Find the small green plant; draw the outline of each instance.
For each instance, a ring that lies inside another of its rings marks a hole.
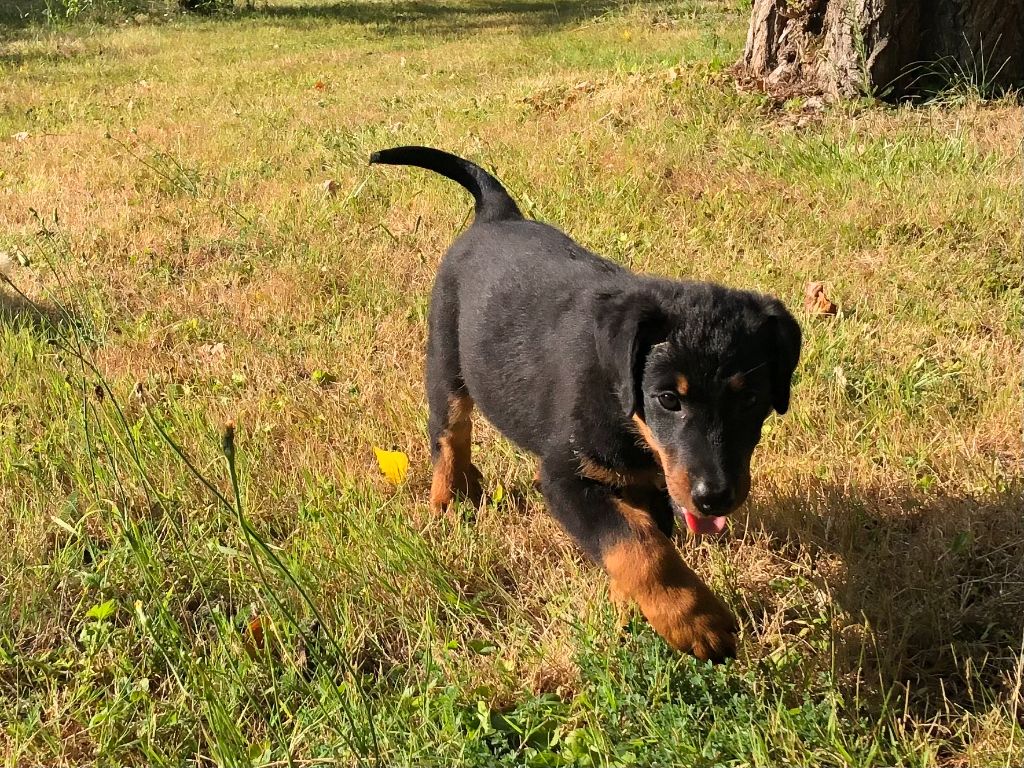
[[[962,60],[953,56],[945,56],[935,61],[917,62],[909,67],[903,76],[911,78],[909,88],[923,94],[922,99],[927,104],[947,106],[956,106],[998,99],[1008,94],[1007,88],[999,84],[999,77],[1010,59],[997,60],[995,52],[986,52],[983,39],[976,46],[964,36],[964,41],[969,52],[969,60]]]

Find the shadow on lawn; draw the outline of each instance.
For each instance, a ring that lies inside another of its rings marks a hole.
[[[841,574],[818,575],[849,623],[869,626],[873,639],[855,631],[835,635],[837,674],[856,676],[869,685],[880,680],[905,687],[909,715],[924,721],[961,711],[980,713],[991,707],[994,699],[1006,701],[1019,694],[1018,666],[1024,649],[1024,477],[1020,471],[1008,489],[982,497],[960,497],[903,490],[843,488],[826,484],[810,485],[800,497],[775,496],[753,515],[767,536],[769,548],[794,561],[803,552],[815,573],[814,560],[831,553],[841,561]]]
[[[44,0],[0,0],[0,42],[33,23],[38,22],[43,19],[46,6]]]
[[[210,15],[182,14],[181,18],[229,22],[233,20],[266,18],[278,21],[314,25],[329,21],[375,26],[382,33],[395,32],[444,35],[448,36],[474,33],[498,27],[517,27],[523,30],[544,31],[598,17],[615,10],[640,6],[657,7],[670,4],[672,0],[641,0],[627,3],[623,0],[444,0],[359,0],[281,5],[269,0],[250,9],[238,8],[233,12]],[[25,28],[44,19],[46,7],[44,0],[3,0],[0,4],[0,40],[14,35]],[[177,4],[173,3],[159,5],[163,12]]]
[[[238,8],[235,12],[211,15],[180,14],[179,19],[228,24],[238,21],[264,20],[298,29],[318,27],[325,22],[348,23],[366,26],[381,36],[405,34],[445,37],[459,37],[501,28],[513,28],[525,32],[542,32],[580,23],[626,7],[646,6],[654,8],[671,4],[672,0],[639,0],[627,4],[624,0],[454,0],[446,3],[435,0],[353,0],[349,2],[312,2],[301,5],[277,5],[271,0],[250,10]],[[43,24],[45,8],[44,0],[0,0],[0,62],[20,66],[30,58],[69,56],[68,52],[26,54],[5,52],[2,45],[25,35],[29,28]]]
[[[375,2],[371,0],[355,0],[351,2],[315,3],[299,6],[276,6],[271,3],[245,15],[306,22],[313,24],[328,20],[374,26],[383,34],[394,32],[455,36],[479,32],[498,27],[517,27],[524,31],[540,32],[582,22],[627,6],[622,0],[553,0],[533,2],[526,0],[471,0],[467,2],[447,2],[404,0]],[[641,0],[640,5],[656,7],[665,4],[668,0]],[[634,7],[638,3],[629,3],[627,7]]]
[[[27,328],[39,334],[46,334],[72,322],[73,318],[54,305],[27,300],[11,290],[0,281],[0,325],[16,328]]]

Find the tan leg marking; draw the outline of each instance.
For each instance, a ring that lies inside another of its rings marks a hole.
[[[737,629],[735,620],[727,608],[682,560],[677,550],[645,511],[617,500],[615,505],[628,523],[633,536],[607,549],[603,554],[603,564],[610,577],[611,594],[616,603],[628,598],[635,601],[644,615],[657,632],[675,649],[692,654],[699,658],[720,660],[734,655]]]
[[[448,507],[456,494],[462,494],[477,504],[481,495],[480,472],[471,464],[471,449],[472,427],[471,415],[474,405],[473,400],[467,396],[450,398],[446,426],[439,439],[439,450],[434,465],[431,487],[430,501],[431,509],[437,512],[442,511]]]

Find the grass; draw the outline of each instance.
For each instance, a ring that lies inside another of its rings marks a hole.
[[[0,531],[0,748],[5,765],[648,765],[1009,766],[1023,763],[1024,535],[1020,405],[1022,289],[1017,106],[973,100],[915,109],[834,107],[822,113],[735,91],[721,71],[739,55],[747,13],[742,2],[670,0],[629,5],[511,1],[281,3],[219,18],[147,17],[121,24],[44,27],[20,14],[0,32],[0,248],[12,261],[0,311]],[[528,211],[633,268],[768,291],[799,311],[805,282],[822,279],[841,310],[836,318],[802,317],[806,342],[790,415],[772,420],[756,456],[754,496],[723,542],[679,541],[688,561],[722,593],[743,622],[740,659],[719,669],[672,655],[642,621],[621,630],[602,579],[551,521],[531,484],[533,461],[485,427],[477,432],[479,465],[502,500],[433,520],[425,509],[428,462],[421,366],[428,292],[439,256],[469,216],[469,199],[450,183],[411,169],[368,169],[371,150],[408,141],[448,147],[493,167]],[[410,479],[395,489],[376,469],[373,446],[408,452]]]

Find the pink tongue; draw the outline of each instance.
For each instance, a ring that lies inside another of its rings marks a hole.
[[[712,517],[699,517],[686,510],[684,513],[686,523],[691,532],[701,535],[708,534],[720,534],[725,530],[726,524],[726,519],[724,516]]]

